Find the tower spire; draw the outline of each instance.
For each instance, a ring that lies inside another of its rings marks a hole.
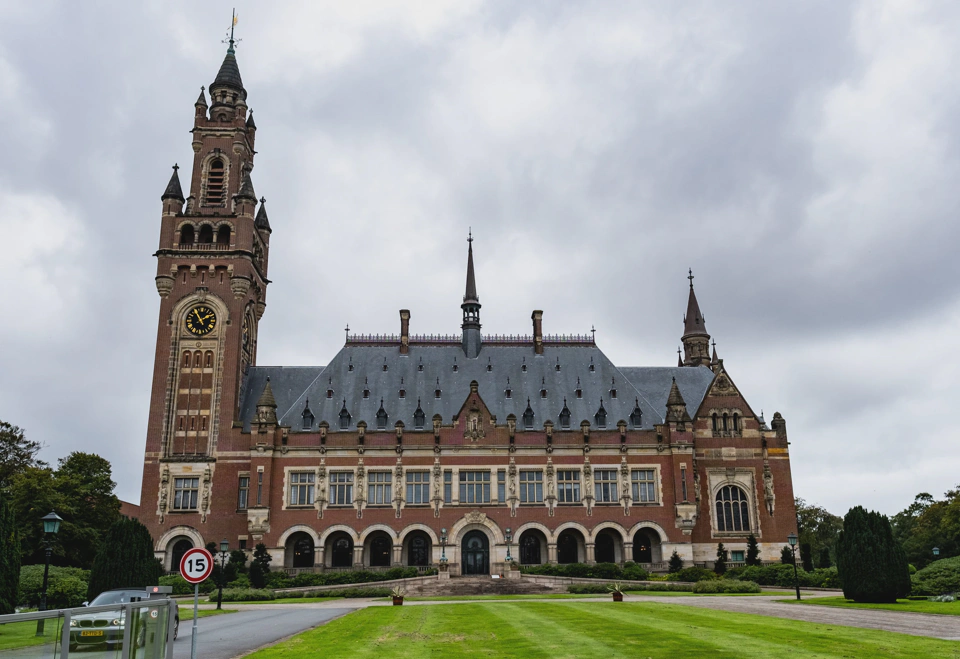
[[[465,293],[461,307],[463,312],[462,337],[462,344],[465,354],[469,358],[475,358],[479,356],[482,338],[481,334],[480,313],[481,307],[477,293],[472,246],[472,229],[468,234],[468,258]]]
[[[708,365],[710,361],[710,354],[709,350],[710,336],[705,327],[705,322],[698,303],[693,284],[692,269],[688,269],[688,278],[690,286],[687,309],[684,318],[684,333],[681,339],[684,347],[685,355],[682,365],[689,366]]]

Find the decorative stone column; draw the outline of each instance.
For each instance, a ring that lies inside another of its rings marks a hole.
[[[629,561],[633,561],[633,542],[623,542],[623,552],[622,563],[625,563]]]
[[[315,555],[314,564],[315,568],[320,568],[321,571],[325,566],[325,549],[322,545],[315,548]]]
[[[402,566],[402,544],[394,544],[393,547],[393,566]]]
[[[556,543],[551,543],[547,542],[547,563],[552,564],[557,564],[557,547]]]
[[[586,555],[586,563],[590,565],[595,564],[595,555],[594,551],[595,547],[594,543],[585,543]]]
[[[363,544],[359,545],[354,545],[354,567],[357,569],[363,569]]]

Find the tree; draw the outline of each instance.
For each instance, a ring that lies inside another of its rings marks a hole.
[[[266,585],[266,574],[264,571],[263,564],[255,561],[248,567],[248,577],[252,588],[264,588]]]
[[[238,574],[246,574],[247,570],[247,553],[243,550],[238,549],[231,551],[229,560],[231,565],[234,565]]]
[[[13,512],[4,497],[0,496],[0,615],[13,614],[17,605],[19,593],[20,557],[20,546],[16,522]]]
[[[820,553],[818,563],[818,568],[828,568],[832,566],[832,563],[830,555],[830,551],[828,547],[822,547]]]
[[[760,551],[756,537],[752,534],[750,534],[747,543],[747,549],[745,559],[746,566],[757,566],[761,565],[761,561],[759,557]]]
[[[161,573],[160,565],[154,555],[154,543],[149,531],[139,520],[120,517],[109,529],[104,537],[100,550],[97,554],[91,572],[87,598],[92,599],[101,592],[115,588],[145,588],[158,583]]]
[[[728,558],[728,553],[723,544],[719,542],[717,550],[716,559],[714,566],[714,572],[719,575],[723,575],[726,571],[726,565]]]
[[[943,500],[936,500],[931,494],[924,492],[918,494],[912,504],[891,519],[894,536],[902,545],[908,561],[921,569],[935,559],[932,552],[933,547],[940,548],[940,558],[956,556],[960,555],[960,484],[958,487],[946,492]]]
[[[684,563],[683,559],[678,554],[677,550],[674,550],[669,560],[669,572],[674,573],[678,572],[683,569]]]
[[[813,504],[809,504],[801,498],[796,498],[795,503],[796,507],[800,557],[806,569],[807,563],[804,559],[803,543],[810,545],[809,558],[819,556],[824,546],[833,551],[838,536],[843,524],[842,518],[832,514],[824,508]]]
[[[253,562],[260,564],[264,574],[268,573],[270,571],[269,564],[272,559],[272,557],[263,543],[258,543],[255,548]]]
[[[851,509],[844,518],[844,524],[836,545],[838,571],[843,584],[844,596],[857,602],[882,603],[892,603],[910,593],[910,579],[906,558],[900,544],[895,540],[890,523],[885,515],[858,506]]]
[[[8,485],[14,476],[30,468],[45,467],[46,465],[36,457],[42,447],[40,443],[32,441],[26,439],[25,433],[21,428],[6,422],[0,421],[0,487]]]
[[[800,543],[800,549],[801,565],[803,570],[809,572],[813,570],[811,551],[812,551],[810,543]]]
[[[788,546],[784,546],[781,550],[781,557],[780,559],[782,564],[793,565],[794,563],[794,557],[793,550]]]

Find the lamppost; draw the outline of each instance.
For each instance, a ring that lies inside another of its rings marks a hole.
[[[512,537],[511,528],[507,527],[505,530],[505,538],[507,546],[506,561],[508,565],[507,570],[511,569],[509,565],[512,561],[511,552],[511,543]]]
[[[51,512],[42,518],[44,534],[43,541],[45,553],[45,566],[42,587],[42,592],[38,611],[47,611],[47,596],[49,565],[52,552],[52,536],[58,533],[62,520],[55,512]],[[42,636],[44,632],[44,619],[37,620],[36,636]]]
[[[935,558],[939,556],[940,552],[940,551],[939,547],[933,547],[932,550],[933,555]]]
[[[798,601],[801,599],[796,557],[796,547],[798,539],[796,534],[792,533],[788,537],[788,541],[791,548],[793,558],[793,562],[795,577],[796,597]]]
[[[229,553],[229,541],[225,539],[220,542],[219,550],[220,562],[220,572],[218,582],[218,593],[217,610],[221,610],[222,598],[222,594],[225,578],[225,567]]]
[[[447,559],[445,555],[445,548],[447,541],[447,529],[442,527],[441,532],[440,541],[442,550],[441,559],[440,557],[441,565],[441,570],[446,569]]]

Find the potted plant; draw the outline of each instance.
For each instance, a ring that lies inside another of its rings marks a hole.
[[[623,602],[623,588],[620,582],[608,586],[608,590],[612,595],[613,601],[618,602]]]
[[[405,592],[401,586],[396,586],[391,590],[392,597],[392,601],[394,606],[399,606],[403,604]]]

